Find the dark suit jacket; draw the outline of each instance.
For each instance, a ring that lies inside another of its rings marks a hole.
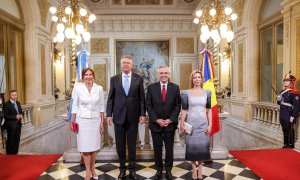
[[[107,117],[112,117],[113,115],[113,120],[114,124],[123,124],[125,120],[126,116],[130,124],[138,123],[140,116],[145,116],[146,109],[145,104],[145,99],[143,83],[143,78],[135,73],[132,73],[130,86],[128,96],[126,96],[122,83],[122,74],[117,75],[111,78],[110,84],[110,88],[108,97],[106,114],[107,112]]]
[[[5,104],[4,102],[3,111],[4,115],[5,123],[4,127],[8,129],[15,129],[18,124],[22,125],[21,124],[21,120],[17,120],[16,118],[17,112],[13,104],[9,99]],[[18,108],[19,114],[23,114],[20,103],[21,102],[17,101],[16,102]]]
[[[156,122],[157,119],[169,119],[174,122],[165,128],[166,131],[172,131],[176,129],[178,124],[178,117],[180,112],[181,106],[181,98],[180,93],[179,86],[173,83],[169,82],[168,82],[166,98],[165,102],[162,102],[162,98],[160,82],[156,82],[148,86],[148,88],[146,102],[147,111],[150,117],[149,123],[149,127],[152,131],[159,132],[161,131],[161,128]]]

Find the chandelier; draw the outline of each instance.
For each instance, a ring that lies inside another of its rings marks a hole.
[[[237,18],[237,14],[232,12],[234,11],[231,8],[226,6],[226,1],[224,0],[205,0],[199,5],[203,8],[198,10],[197,10],[195,14],[196,16],[193,20],[194,24],[199,24],[199,22],[201,26],[200,30],[201,30],[200,38],[201,42],[206,43],[209,39],[209,38],[213,39],[214,43],[219,44],[221,40],[221,38],[226,40],[228,43],[232,41],[234,37],[234,34],[232,30],[232,21],[236,20]]]
[[[53,38],[53,42],[63,42],[66,38],[75,40],[75,42],[78,46],[82,41],[88,42],[90,39],[91,35],[89,31],[88,32],[88,27],[89,23],[92,23],[96,18],[95,14],[90,13],[86,6],[82,0],[61,0],[61,1],[58,7],[50,7],[49,10],[52,15],[51,19],[56,25],[57,33],[55,37]]]

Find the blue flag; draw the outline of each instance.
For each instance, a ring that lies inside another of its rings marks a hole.
[[[88,52],[84,50],[80,51],[79,51],[77,55],[77,67],[76,78],[74,86],[75,87],[79,79],[80,81],[81,79],[81,74],[83,69],[87,67],[89,67],[88,60]],[[72,110],[73,98],[71,97],[69,110],[68,117],[68,122],[72,121],[71,120]]]

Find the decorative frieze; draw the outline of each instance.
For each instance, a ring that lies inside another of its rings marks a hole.
[[[192,18],[190,17],[172,18],[166,18],[162,19],[161,17],[160,19],[137,17],[129,17],[125,19],[126,18],[120,19],[121,18],[102,19],[97,19],[94,24],[89,28],[93,31],[98,32],[155,32],[190,32],[194,33],[195,31],[195,27],[192,22]]]

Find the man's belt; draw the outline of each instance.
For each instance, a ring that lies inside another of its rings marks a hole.
[[[292,104],[284,102],[281,102],[281,105],[283,105],[287,106],[292,107]]]

